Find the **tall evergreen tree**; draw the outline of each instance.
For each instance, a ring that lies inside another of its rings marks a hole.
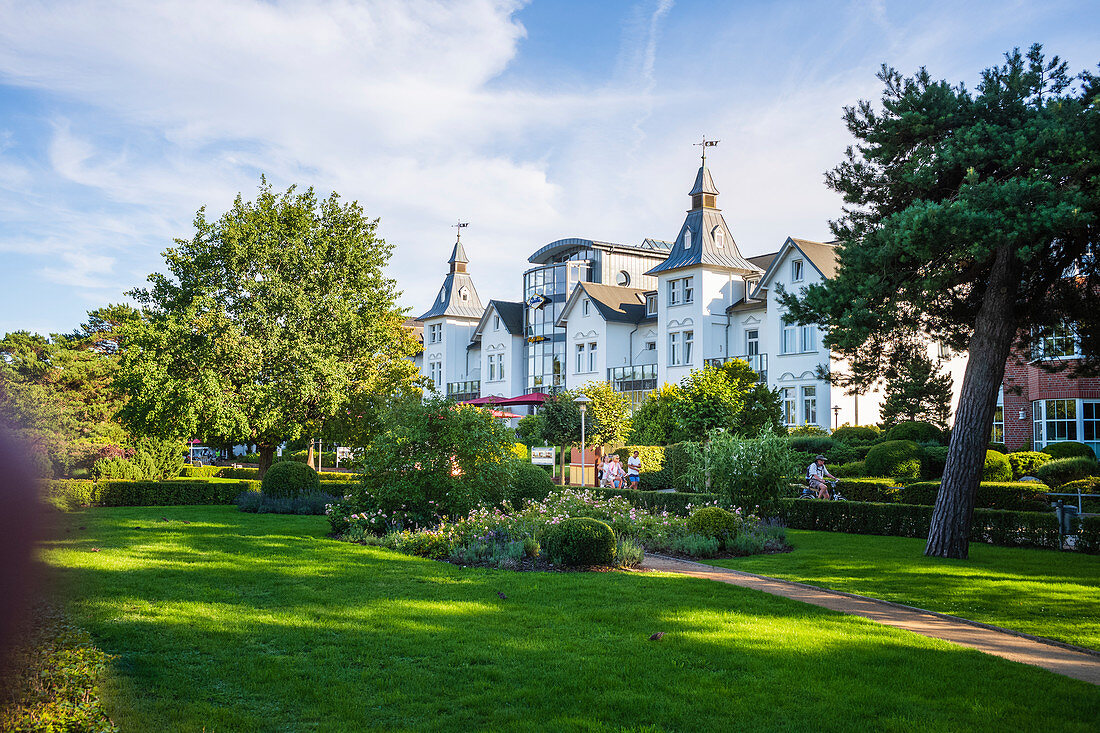
[[[1100,357],[1100,311],[1095,304],[1100,282],[1100,76],[1083,72],[1075,89],[1066,64],[1055,57],[1048,61],[1037,44],[1024,56],[1017,50],[1005,55],[1005,63],[983,71],[976,93],[932,78],[924,68],[909,79],[885,65],[879,76],[884,85],[881,109],[866,101],[845,110],[846,125],[858,142],[826,180],[847,201],[843,218],[831,225],[839,243],[839,269],[835,279],[782,297],[792,322],[827,324],[829,345],[859,368],[881,372],[894,334],[912,328],[969,355],[942,484],[934,511],[925,554],[961,558],[967,556],[970,523],[1005,363],[1014,342],[1022,347],[1034,331],[1052,330],[1065,321],[1073,321],[1085,352]],[[1080,363],[1080,369],[1096,369],[1096,357]]]
[[[942,361],[928,357],[924,345],[910,340],[904,340],[892,346],[889,360],[884,370],[883,400],[880,406],[880,416],[885,425],[892,425],[900,421],[923,421],[933,424],[942,429],[947,428],[950,416],[953,381],[951,375],[941,371]]]

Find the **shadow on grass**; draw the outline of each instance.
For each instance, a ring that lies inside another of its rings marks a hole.
[[[785,599],[697,579],[638,573],[518,573],[471,569],[320,539],[316,518],[281,517],[282,522],[207,509],[219,521],[167,527],[155,534],[132,529],[137,510],[112,510],[79,518],[89,534],[59,541],[45,551],[46,560],[59,568],[72,606],[106,651],[120,655],[116,675],[106,690],[108,704],[123,728],[207,730],[518,729],[588,730],[650,725],[662,730],[1002,729],[1006,727],[1087,730],[1100,713],[1096,687]],[[157,508],[148,514],[185,517],[187,508]],[[654,631],[666,632],[658,643],[647,640]]]

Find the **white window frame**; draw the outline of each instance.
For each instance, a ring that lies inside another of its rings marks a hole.
[[[812,325],[804,325],[799,327],[799,345],[802,353],[808,353],[816,351],[815,343],[816,339],[816,328]]]
[[[803,385],[800,390],[802,405],[803,424],[818,424],[817,413],[817,400],[816,385]]]
[[[588,373],[592,373],[597,371],[597,366],[598,342],[589,342],[588,347]]]
[[[805,264],[803,259],[794,259],[791,263],[792,282],[799,282],[803,281],[805,273]]]
[[[724,231],[720,226],[716,226],[714,232],[714,240],[716,248],[724,248],[725,244],[725,240]]]
[[[442,324],[429,324],[429,344],[441,343],[442,339]]]
[[[677,366],[681,365],[680,358],[680,336],[679,332],[671,332],[668,334],[669,344],[669,366]]]
[[[693,330],[686,330],[682,332],[683,356],[684,364],[689,365],[693,364],[693,349],[694,335]]]
[[[494,324],[493,331],[499,331],[501,327],[501,321],[499,315],[494,315]]]
[[[682,240],[683,242],[683,248],[687,250],[691,249],[692,245],[692,232],[689,226],[688,228],[685,229]]]
[[[781,348],[780,353],[785,354],[792,354],[796,353],[798,336],[797,327],[793,324],[783,324],[781,334]]]
[[[438,391],[442,382],[443,377],[442,372],[442,361],[432,361],[428,363],[429,371],[429,379],[431,380],[433,388]]]
[[[584,367],[585,345],[583,342],[576,345],[576,369],[577,373],[584,373]]]
[[[681,296],[680,291],[681,283],[681,279],[671,279],[669,281],[668,302],[670,306],[681,305]]]
[[[683,302],[685,304],[691,304],[694,300],[694,294],[693,277],[686,277],[682,279],[683,281],[683,293],[684,297]]]
[[[1049,335],[1036,338],[1032,351],[1032,361],[1044,361],[1074,359],[1082,358],[1080,342],[1073,324],[1063,323]]]
[[[797,424],[797,399],[795,387],[780,387],[781,409],[782,417],[786,426],[792,426]]]
[[[582,309],[582,316],[590,316],[590,300],[586,298],[582,300],[581,311]]]
[[[756,355],[760,353],[759,348],[759,328],[745,329],[745,351],[746,355]]]
[[[657,295],[654,294],[646,296],[646,315],[649,316],[656,315],[657,311]]]

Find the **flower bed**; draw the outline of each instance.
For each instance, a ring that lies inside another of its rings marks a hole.
[[[639,508],[623,496],[604,496],[589,490],[567,489],[552,493],[543,501],[526,501],[519,510],[506,507],[481,507],[456,520],[437,516],[430,526],[419,527],[408,524],[408,516],[402,512],[389,514],[336,502],[327,509],[334,533],[343,540],[383,546],[406,553],[464,564],[488,565],[516,569],[545,569],[560,564],[542,552],[541,541],[547,528],[571,518],[585,517],[605,523],[614,533],[617,545],[615,565],[630,567],[639,564],[645,551],[692,557],[726,557],[787,549],[784,529],[764,523],[754,516],[743,516],[739,508],[732,511],[737,529],[710,535],[699,534],[690,527],[691,510],[702,508],[687,506],[687,516],[662,510]]]

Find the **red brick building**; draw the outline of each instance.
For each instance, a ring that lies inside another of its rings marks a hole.
[[[1008,358],[1002,389],[1002,399],[999,403],[994,425],[994,443],[1000,434],[1009,450],[1039,450],[1052,442],[1077,441],[1090,446],[1100,457],[1100,378],[1072,379],[1064,372],[1052,373],[1040,367],[1031,353],[1016,351]],[[1075,339],[1068,332],[1044,340],[1043,357],[1047,360],[1070,360],[1080,357]]]

